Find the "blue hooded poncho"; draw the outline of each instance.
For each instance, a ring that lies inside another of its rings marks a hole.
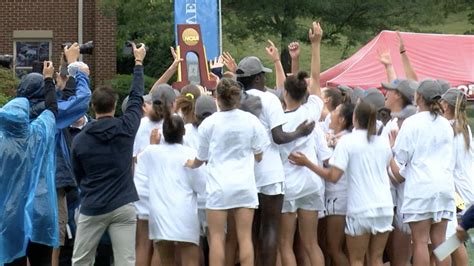
[[[0,220],[0,264],[7,263],[17,258],[25,256],[27,245],[29,241],[57,247],[59,243],[58,238],[58,226],[56,194],[54,179],[55,169],[54,137],[56,128],[55,118],[52,112],[48,110],[43,111],[38,117],[30,122],[29,115],[30,104],[26,98],[16,98],[5,105],[0,111]]]

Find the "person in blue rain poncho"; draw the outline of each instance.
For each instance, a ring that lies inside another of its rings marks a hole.
[[[55,185],[57,197],[57,209],[59,228],[59,246],[63,246],[65,240],[67,220],[67,213],[66,192],[77,187],[74,175],[72,169],[69,146],[67,140],[69,136],[67,128],[73,123],[85,114],[88,109],[91,93],[88,83],[89,68],[83,63],[77,61],[80,54],[79,44],[75,43],[73,45],[64,48],[64,59],[67,64],[68,75],[65,79],[57,73],[57,85],[56,91],[58,110],[56,119],[55,144],[54,152],[56,157],[55,176]],[[30,119],[36,118],[45,108],[45,97],[43,75],[36,73],[31,73],[23,78],[16,92],[28,98],[30,105]],[[59,249],[55,249],[52,256],[53,266],[58,259],[59,255]],[[60,85],[65,82],[65,86]]]
[[[55,88],[52,77],[54,70],[51,62],[45,62],[43,73],[44,77],[45,109],[34,119],[30,121],[30,102],[20,94],[0,109],[0,170],[0,212],[3,216],[0,220],[0,265],[14,261],[18,265],[26,265],[26,257],[27,251],[32,245],[43,246],[58,246],[58,230],[56,200],[54,181],[55,164],[54,159],[54,136],[56,128],[55,118],[57,114],[57,106]],[[39,261],[47,262],[48,254],[42,253],[35,258],[29,257],[31,265],[38,265]]]

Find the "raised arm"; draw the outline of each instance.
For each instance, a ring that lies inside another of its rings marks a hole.
[[[58,100],[58,115],[56,121],[58,129],[66,128],[83,116],[89,108],[89,104],[91,96],[91,92],[89,86],[89,69],[86,64],[77,61],[79,54],[79,45],[75,42],[70,48],[64,47],[64,53],[69,65],[68,70],[70,76],[74,77],[76,89],[75,95],[71,96],[64,100]]]
[[[291,59],[291,71],[293,75],[297,75],[296,74],[299,70],[299,61],[300,51],[300,47],[298,42],[293,42],[288,45],[289,52]]]
[[[224,64],[229,71],[235,74],[237,70],[237,65],[235,60],[229,52],[224,52],[222,55],[223,61],[224,59]]]
[[[45,87],[45,107],[53,113],[56,118],[58,113],[58,108],[56,96],[55,85],[53,81],[53,76],[54,70],[53,63],[50,61],[44,61],[43,72]]]
[[[399,50],[405,73],[407,79],[416,81],[419,79],[418,78],[414,69],[411,64],[405,48],[403,39],[400,33],[400,32],[397,31],[397,35],[399,43]]]
[[[170,50],[173,57],[173,61],[172,63],[162,76],[155,82],[149,93],[151,93],[157,89],[158,85],[168,83],[168,82],[173,76],[176,72],[179,66],[179,65],[183,60],[182,58],[178,57],[174,48],[170,46]]]
[[[397,78],[395,70],[392,63],[390,52],[388,49],[383,49],[385,50],[378,51],[378,60],[383,64],[386,71],[387,77],[388,82],[390,83]]]
[[[311,79],[310,84],[308,87],[308,93],[311,95],[318,95],[321,99],[320,78],[320,45],[323,32],[319,22],[312,22],[312,26],[309,30],[309,38],[311,42],[312,51],[311,64]]]
[[[268,40],[269,45],[265,48],[267,53],[269,57],[273,62],[275,67],[276,81],[276,88],[283,88],[284,86],[284,82],[286,78],[284,70],[280,59],[280,55],[278,50],[277,48],[271,40]]]

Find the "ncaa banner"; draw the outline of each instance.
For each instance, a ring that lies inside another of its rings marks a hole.
[[[178,36],[176,24],[200,24],[202,37],[206,52],[207,59],[212,59],[220,55],[219,42],[220,42],[219,33],[219,19],[218,0],[175,0],[174,12],[175,34],[176,46]]]

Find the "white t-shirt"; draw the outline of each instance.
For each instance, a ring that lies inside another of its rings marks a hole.
[[[154,128],[158,128],[162,135],[162,128],[163,120],[156,122],[151,121],[148,117],[142,117],[139,128],[135,137],[133,149],[133,156],[136,157],[147,147],[150,145],[150,137],[151,133]],[[149,188],[147,184],[148,182],[147,177],[139,169],[135,169],[134,174],[134,181],[137,192],[140,199],[135,205],[137,212],[138,216],[148,216],[149,194]]]
[[[257,187],[256,187],[254,171],[254,155],[263,152],[266,147],[270,144],[267,133],[258,118],[251,114],[238,109],[234,109],[229,111],[217,112],[205,119],[199,127],[199,150],[197,158],[202,161],[208,161],[207,165],[209,174],[206,186],[207,195],[206,204],[207,209],[223,210],[241,207],[254,208],[258,207]]]
[[[452,157],[453,155],[453,130],[448,120],[441,116],[433,117],[430,112],[424,111],[416,114],[406,119],[398,134],[394,148],[395,158],[401,166],[400,173],[405,179],[404,197],[401,209],[401,214],[412,214],[434,212],[447,211],[452,212],[454,204],[454,185]]]
[[[390,186],[387,171],[392,155],[390,145],[386,138],[378,136],[372,136],[369,143],[367,139],[367,130],[354,130],[353,132],[342,137],[337,144],[333,156],[330,160],[331,165],[343,171],[347,177],[348,197],[347,215],[354,217],[371,217],[380,212],[376,210],[382,209],[393,215],[393,205],[390,193]]]
[[[347,197],[347,180],[346,173],[344,173],[340,179],[335,183],[330,182],[326,181],[325,184],[325,193],[326,198],[339,197],[343,196]],[[341,139],[344,135],[349,134],[349,131],[344,130],[337,135],[342,137],[340,137]],[[334,150],[331,150],[332,155],[334,154]],[[337,143],[336,146],[338,145]]]
[[[171,144],[166,143],[158,145],[150,145],[137,157],[137,168],[141,170],[147,177],[150,190],[149,238],[153,240],[161,240],[185,242],[193,243],[198,245],[200,233],[197,204],[197,192],[199,192],[201,180],[198,180],[200,176],[195,174],[195,171],[184,167],[185,162],[190,158],[194,158],[196,151],[180,144]]]
[[[283,163],[285,174],[285,193],[284,200],[288,201],[298,199],[306,196],[310,194],[323,191],[323,182],[320,177],[306,167],[294,165],[289,162],[288,157],[292,152],[301,152],[307,156],[310,161],[317,162],[317,157],[315,147],[315,141],[314,130],[313,133],[307,136],[299,138],[289,143],[283,144],[279,146],[280,150],[281,159]],[[298,109],[284,113],[288,122],[283,127],[284,132],[293,132],[300,124],[306,120],[311,121],[319,121],[323,104],[322,100],[318,96],[310,95],[307,102],[299,107]]]
[[[392,183],[394,182],[390,182],[391,187],[391,191],[393,202],[395,206],[401,206],[403,199],[400,197],[403,197],[403,184],[398,184],[396,185]],[[396,117],[392,117],[383,128],[381,136],[385,137],[389,140],[391,132],[395,130],[396,131],[400,130],[399,129],[398,122],[398,118]],[[389,169],[389,175],[393,176],[393,172],[392,174],[390,167]]]
[[[206,182],[208,178],[208,174],[207,165],[202,165],[200,168],[196,169],[195,168],[196,174],[200,175],[199,180],[203,182],[197,185],[203,188],[199,190],[197,198],[198,202],[198,209],[205,209],[207,195],[205,190]],[[191,148],[198,151],[199,145],[199,136],[198,129],[193,124],[189,123],[185,125],[185,134],[183,138],[183,145]]]
[[[262,111],[259,117],[260,122],[264,126],[271,143],[264,151],[264,156],[261,162],[255,165],[255,174],[257,187],[260,187],[277,183],[284,182],[284,174],[283,165],[280,158],[278,145],[274,143],[271,131],[274,128],[284,124],[287,122],[279,99],[272,93],[268,91],[264,92],[256,89],[250,89],[246,93],[259,97],[262,104]]]
[[[470,142],[470,148],[466,149],[464,138],[464,134],[460,133],[454,136],[454,142],[453,148],[454,154],[453,158],[454,162],[454,179],[455,189],[457,193],[461,196],[466,205],[474,205],[474,169],[473,165],[474,155],[474,145],[472,142],[472,135],[470,127],[468,126]]]

